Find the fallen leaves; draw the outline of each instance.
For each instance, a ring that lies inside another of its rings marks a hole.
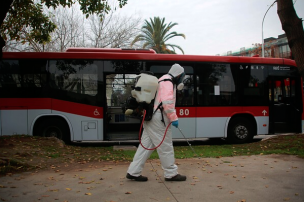
[[[199,162],[193,161],[190,169],[198,172],[192,172],[188,177],[188,186],[192,190],[197,190],[202,186],[209,186],[216,191],[224,193],[229,196],[235,198],[233,201],[246,202],[246,200],[237,197],[240,192],[239,188],[242,187],[243,183],[251,183],[251,175],[243,168],[245,166],[250,169],[250,165],[247,161],[241,164],[240,161],[232,160],[233,162],[225,160],[226,158],[220,159],[210,159],[210,162],[203,160]],[[124,197],[135,197],[138,193],[133,190],[123,190],[131,184],[124,178],[120,178],[124,180],[117,181],[112,190],[108,188],[108,181],[111,180],[108,174],[118,170],[115,166],[111,171],[112,167],[109,167],[109,164],[98,164],[98,169],[88,175],[86,169],[94,167],[89,164],[82,166],[83,170],[79,169],[80,165],[75,165],[79,167],[72,168],[75,172],[80,171],[84,172],[78,172],[79,176],[75,175],[75,179],[76,185],[74,186],[66,184],[59,190],[53,188],[59,188],[53,185],[62,181],[62,179],[66,180],[68,176],[72,179],[74,175],[67,172],[65,176],[60,176],[59,173],[54,173],[54,171],[58,169],[57,162],[52,162],[52,175],[55,177],[44,176],[43,184],[39,182],[33,185],[41,185],[42,188],[47,185],[51,188],[50,192],[45,192],[47,197],[48,193],[50,196],[57,195],[63,196],[65,192],[68,195],[74,193],[84,198],[90,199],[89,195],[98,196],[97,192],[100,191],[100,187],[107,187],[105,188],[112,191],[120,188],[120,194],[132,194]],[[268,188],[268,184],[270,184],[270,188],[265,190],[273,189],[275,185],[272,184],[271,178],[268,179],[262,176],[268,176],[261,174],[256,179],[263,182],[257,188],[262,189]],[[299,195],[295,190],[292,195],[286,195],[280,198],[282,202],[283,199],[292,201],[294,196],[295,197]],[[293,165],[289,165],[290,173],[300,170],[303,168],[294,163]],[[213,175],[215,177],[219,177],[226,180],[216,181],[210,180]],[[272,165],[269,160],[262,168],[268,168]],[[272,171],[276,171],[279,166],[280,160],[276,165]],[[234,189],[235,188],[228,183],[234,183],[239,187]],[[99,175],[94,176],[95,182],[92,179],[92,175],[95,175],[96,171]],[[95,187],[90,187],[90,190],[85,188],[92,186],[96,186],[96,190],[91,190]],[[118,178],[123,174],[119,173],[114,177]],[[1,183],[0,188],[5,188],[3,182]],[[183,162],[181,168],[188,166]],[[84,181],[79,183],[84,185],[77,185],[77,181]],[[177,184],[183,192],[183,186]],[[64,170],[63,163],[60,169]],[[219,172],[223,167],[224,171]],[[158,183],[153,179],[153,183]],[[98,183],[102,184],[98,188]],[[250,201],[250,196],[246,199]],[[240,183],[236,182],[239,178]],[[156,170],[152,169],[150,170],[154,172]],[[33,182],[28,184],[32,186]],[[261,165],[265,164],[261,161]],[[221,183],[223,184],[216,186],[216,185]],[[93,193],[85,193],[88,191]],[[245,179],[245,174],[248,179]],[[42,183],[42,180],[37,181]],[[2,192],[6,190],[1,189]],[[49,193],[51,192],[58,192],[56,193]],[[72,189],[67,186],[73,187]],[[232,159],[231,157],[226,159]],[[178,163],[176,164],[180,165],[182,164]],[[90,183],[91,185],[85,185]],[[49,188],[43,188],[46,190]],[[38,195],[38,196],[42,197],[44,196]],[[165,198],[161,199],[165,201]],[[60,201],[64,201],[61,198]]]
[[[52,192],[58,192],[60,190],[58,189],[50,189],[47,191]]]
[[[52,177],[48,177],[49,180],[55,180],[55,178],[51,176]]]

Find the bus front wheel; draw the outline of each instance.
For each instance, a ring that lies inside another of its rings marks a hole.
[[[237,117],[239,118],[233,118],[229,124],[228,131],[228,140],[229,142],[238,144],[242,143],[246,143],[252,141],[254,135],[253,134],[253,128],[252,124],[248,121],[248,119],[241,117]]]
[[[70,133],[69,128],[67,124],[64,120],[57,118],[49,118],[51,119],[46,119],[41,123],[37,132],[36,135],[44,137],[55,137],[62,140],[66,143],[69,143],[70,141]]]

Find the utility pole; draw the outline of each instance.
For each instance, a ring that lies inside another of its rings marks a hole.
[[[262,23],[262,56],[264,59],[265,54],[264,56],[264,42],[263,29],[263,25],[265,17],[270,8],[278,1],[274,1],[269,7],[266,12],[263,18]]]

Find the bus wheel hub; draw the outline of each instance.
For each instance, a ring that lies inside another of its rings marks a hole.
[[[246,127],[242,126],[237,126],[235,132],[236,130],[236,135],[239,139],[243,139],[247,137],[248,135],[248,131]]]
[[[52,137],[57,137],[58,136],[56,132],[51,132],[49,136]]]

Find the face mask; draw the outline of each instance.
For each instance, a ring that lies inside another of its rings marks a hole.
[[[178,83],[179,84],[183,82],[185,75],[184,71],[179,78]]]
[[[177,89],[177,90],[181,91],[183,89],[184,85],[185,84],[182,83],[178,84]]]

